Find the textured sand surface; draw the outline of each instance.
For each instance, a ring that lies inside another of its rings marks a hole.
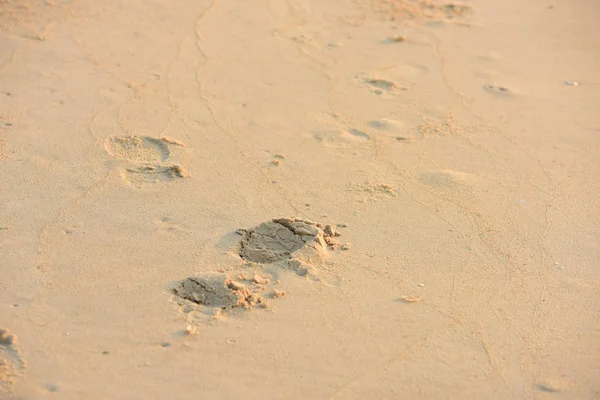
[[[0,399],[600,399],[600,45],[599,4],[593,0],[474,0],[462,3],[421,0],[184,0],[173,2],[150,0],[0,0]]]

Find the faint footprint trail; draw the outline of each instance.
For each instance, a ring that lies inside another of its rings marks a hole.
[[[524,154],[537,165],[541,173],[545,176],[550,189],[550,193],[538,187],[536,183],[528,178],[518,169],[513,170],[521,184],[525,182],[533,187],[540,193],[548,196],[545,205],[546,210],[544,218],[544,225],[538,237],[538,260],[542,265],[548,263],[553,259],[548,249],[543,248],[542,241],[549,227],[548,215],[547,210],[560,195],[560,191],[541,161],[524,145],[515,137],[510,135],[501,128],[489,126],[473,108],[464,94],[457,90],[451,82],[446,70],[447,56],[444,50],[443,41],[435,34],[427,33],[433,40],[436,53],[440,61],[440,71],[447,87],[455,93],[460,106],[473,118],[479,121],[483,127],[489,129],[504,139],[519,153]],[[540,329],[541,308],[547,297],[551,295],[548,279],[543,270],[537,273],[537,279],[542,285],[532,319],[532,323],[535,331]],[[507,87],[488,83],[482,86],[482,90],[486,91],[489,95],[498,99],[509,100],[519,94]],[[485,247],[500,264],[504,266],[506,273],[504,286],[508,285],[509,271],[514,273],[516,266],[503,258],[493,246],[485,240],[480,241]],[[489,154],[493,151],[481,146],[470,138],[461,135],[461,137],[472,149]],[[501,289],[497,288],[488,302],[492,309],[491,303],[500,296]],[[481,226],[476,223],[478,232],[482,232]],[[520,341],[525,340],[519,336]],[[473,213],[474,221],[476,219]]]
[[[191,276],[176,284],[171,290],[173,294],[180,298],[205,307],[210,309],[221,310],[240,308],[249,309],[256,307],[265,308],[269,308],[269,303],[266,297],[275,297],[272,292],[268,294],[264,293],[266,284],[270,284],[271,279],[262,275],[254,274],[251,278],[241,275],[234,279],[228,275],[220,273],[210,273],[197,276]]]
[[[446,87],[455,94],[456,100],[453,106],[462,109],[470,116],[481,123],[481,126],[495,132],[513,146],[517,152],[525,155],[537,164],[540,170],[546,177],[551,190],[551,197],[546,204],[546,210],[559,195],[558,189],[539,159],[538,159],[522,144],[516,138],[509,135],[500,128],[489,126],[473,108],[466,96],[454,87],[446,69],[448,61],[448,57],[444,48],[442,39],[435,34],[424,30],[423,32],[431,38],[440,63],[440,71]],[[475,233],[475,242],[484,247],[483,252],[490,253],[477,255],[477,259],[484,260],[491,255],[504,270],[504,288],[508,285],[511,272],[515,272],[516,266],[510,260],[506,260],[496,247],[487,241],[483,235],[484,230],[479,222],[475,211],[450,199],[439,198],[464,209],[467,213],[473,226],[472,232]],[[482,86],[482,90],[499,100],[509,100],[519,94],[507,87],[488,84]],[[550,292],[548,288],[547,277],[540,273],[538,279],[542,283],[543,289],[534,312],[533,325],[539,325],[539,320],[541,313],[539,309]],[[543,262],[549,262],[551,258],[547,249],[542,249],[542,240],[548,228],[547,212],[546,211],[544,226],[538,240],[539,258]],[[487,149],[466,135],[456,135],[477,152],[492,154],[496,149]],[[502,293],[502,289],[499,287],[492,291],[487,303],[500,323],[504,326],[506,322],[501,319],[493,305],[494,301]],[[512,170],[522,183],[527,181],[526,176],[517,169]],[[528,181],[539,193],[549,194],[537,188],[534,182]],[[522,341],[524,340],[518,333],[517,338]],[[427,191],[439,196],[430,190]]]
[[[484,230],[477,217],[477,212],[470,207],[443,193],[448,186],[457,184],[456,179],[463,175],[450,174],[446,172],[440,174],[435,174],[432,181],[431,173],[427,173],[418,180],[410,183],[424,192],[420,194],[428,193],[444,203],[452,204],[461,209],[468,219],[470,227],[463,230],[456,224],[442,215],[435,213],[439,217],[448,222],[455,232],[458,232],[469,249],[469,253],[465,260],[463,265],[457,272],[453,280],[450,296],[451,307],[448,316],[454,319],[457,324],[464,327],[469,327],[474,333],[481,330],[480,320],[474,319],[456,319],[454,303],[458,300],[456,292],[459,276],[468,273],[472,273],[473,263],[479,265],[487,263],[495,259],[493,270],[497,275],[503,275],[504,282],[489,290],[483,297],[486,307],[495,318],[501,328],[509,332],[513,338],[526,348],[528,346],[526,337],[520,332],[515,330],[507,317],[499,314],[498,306],[494,304],[494,300],[507,287],[510,276],[510,271],[514,271],[514,266],[510,259],[504,259],[494,246],[486,241],[482,234]],[[491,341],[486,341],[480,332],[478,337],[497,374],[506,382],[506,375],[502,368],[508,363],[502,354],[502,350],[494,348]],[[419,200],[416,196],[417,190],[409,190],[404,186],[403,188],[414,200],[434,213],[432,209],[427,204],[432,201],[425,199]],[[437,186],[440,190],[435,190]]]

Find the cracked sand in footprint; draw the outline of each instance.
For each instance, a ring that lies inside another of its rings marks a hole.
[[[332,226],[296,218],[277,218],[263,223],[251,229],[238,231],[242,236],[239,245],[239,254],[241,258],[252,263],[265,264],[274,264],[292,270],[302,276],[317,274],[315,266],[320,264],[328,256],[328,249],[337,249],[340,245],[335,238],[341,234]]]
[[[256,274],[252,278],[248,278],[241,274],[239,275],[237,280],[232,279],[229,275],[217,273],[209,273],[196,276],[189,277],[178,283],[171,289],[173,294],[180,298],[205,307],[215,309],[230,309],[237,308],[250,309],[255,307],[266,308],[270,306],[269,301],[264,297],[266,294],[266,285],[270,284],[270,279]]]

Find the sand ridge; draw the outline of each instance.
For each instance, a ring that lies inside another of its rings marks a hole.
[[[208,274],[195,277],[189,277],[184,280],[173,289],[173,293],[186,300],[208,307],[214,307],[222,309],[241,307],[248,309],[257,306],[267,308],[269,305],[268,301],[257,292],[257,283],[269,280],[261,277],[252,280],[253,285],[248,287],[239,281],[233,280],[227,275],[219,274]]]

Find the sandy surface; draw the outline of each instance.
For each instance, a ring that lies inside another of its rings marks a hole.
[[[593,0],[475,0],[461,5],[397,0],[67,1],[1,0],[0,23],[0,398],[6,399],[595,399],[600,398],[600,161],[600,32],[598,3]]]

